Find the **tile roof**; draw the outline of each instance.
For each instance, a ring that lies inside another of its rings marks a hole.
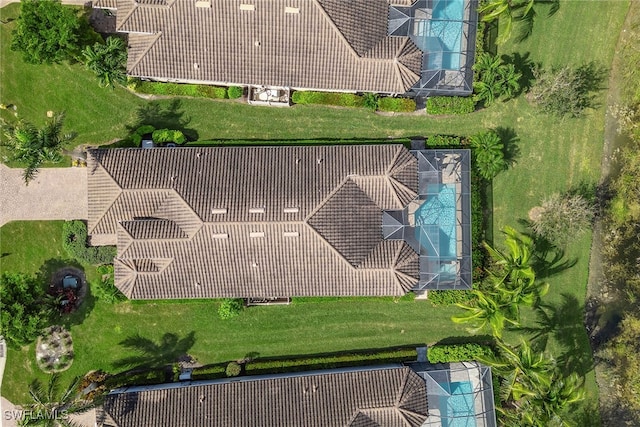
[[[188,386],[172,387],[151,387],[107,395],[97,415],[98,425],[119,427],[140,426],[154,427],[191,426],[231,426],[235,427],[256,426],[311,427],[354,426],[416,427],[422,425],[427,418],[427,390],[425,381],[408,367],[396,367],[322,372],[264,377],[246,377],[233,381],[222,381],[201,385],[195,383]]]
[[[393,93],[405,93],[420,79],[422,53],[409,37],[391,37],[387,35],[389,3],[385,0],[221,0],[200,3],[193,0],[117,0],[117,30],[129,33],[130,52],[127,67],[129,75],[162,80],[247,85],[265,85],[309,89]],[[209,7],[196,7],[197,2]]]
[[[88,157],[89,179],[89,235],[119,246],[115,263],[116,286],[132,299],[298,296],[404,295],[419,279],[418,255],[404,242],[383,240],[381,212],[385,209],[400,209],[417,195],[417,159],[401,145],[353,145],[349,146],[305,146],[90,150]]]

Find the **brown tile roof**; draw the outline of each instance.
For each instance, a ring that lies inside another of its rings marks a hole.
[[[98,425],[126,427],[219,426],[247,427],[251,426],[290,427],[374,426],[403,427],[421,426],[427,418],[427,390],[425,381],[408,367],[367,370],[343,371],[286,376],[275,376],[270,378],[246,377],[238,381],[227,381],[204,385],[194,385],[166,388],[150,388],[107,395],[104,404],[98,411]]]
[[[117,30],[129,33],[130,50],[127,69],[129,75],[164,80],[246,85],[264,85],[311,89],[405,93],[420,79],[422,53],[408,37],[389,37],[387,33],[389,5],[386,0],[212,0],[209,7],[196,7],[195,0],[117,0]],[[241,5],[252,5],[254,10],[240,10]],[[298,13],[285,13],[285,8],[296,8]]]
[[[89,234],[119,246],[115,266],[116,285],[129,297],[134,299],[348,295],[403,295],[416,283],[419,276],[418,255],[404,242],[382,240],[382,213],[383,209],[400,209],[417,195],[417,159],[401,145],[375,145],[371,146],[306,146],[91,150],[88,157],[89,175]]]

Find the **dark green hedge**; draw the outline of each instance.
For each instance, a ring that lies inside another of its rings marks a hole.
[[[152,82],[146,81],[138,81],[129,86],[139,93],[159,95],[184,96],[199,97],[218,99],[223,99],[227,98],[227,87],[219,87],[207,85],[182,84],[174,83]]]
[[[463,114],[471,113],[475,111],[475,102],[473,97],[443,96],[439,96],[435,97],[431,97],[427,99],[426,110],[428,114],[440,115]]]
[[[315,92],[311,91],[297,91],[292,94],[291,99],[294,104],[311,104],[330,105],[346,107],[365,107],[365,101],[363,96],[350,93]]]
[[[378,99],[377,103],[379,111],[398,112],[412,112],[416,110],[416,104],[415,100],[408,98],[402,98],[384,97]]]
[[[356,353],[322,356],[310,358],[262,360],[258,359],[246,364],[245,371],[248,374],[257,374],[278,373],[337,368],[343,367],[368,365],[373,364],[396,363],[407,361],[415,361],[417,358],[416,348],[402,348],[370,353]]]
[[[158,369],[147,370],[140,372],[130,373],[132,372],[126,372],[114,375],[107,378],[104,383],[105,387],[109,390],[125,386],[146,385],[161,384],[168,381],[167,373],[164,368],[156,368]]]
[[[478,357],[485,357],[493,355],[493,351],[489,346],[473,343],[468,343],[464,344],[435,345],[428,348],[428,352],[427,356],[430,363],[442,363],[453,362],[472,361],[477,360]]]
[[[87,246],[88,239],[86,224],[82,221],[75,220],[73,221],[66,221],[63,226],[63,246],[69,255],[76,259],[87,263],[96,265],[101,264],[113,264],[113,259],[116,255],[116,246],[105,246],[97,247]]]
[[[472,295],[470,291],[464,290],[433,290],[428,292],[428,298],[430,302],[434,305],[439,306],[445,306],[452,305],[458,303],[463,303],[468,301],[472,299]]]
[[[460,148],[466,148],[469,143],[466,137],[451,135],[443,135],[438,134],[426,137],[426,146],[430,148],[449,148],[453,149]]]
[[[241,87],[236,86],[232,86],[227,89],[227,94],[229,99],[236,99],[242,97],[244,93],[244,89]]]
[[[227,377],[226,373],[227,363],[221,363],[217,364],[208,365],[192,369],[191,379],[196,380],[217,379]]]

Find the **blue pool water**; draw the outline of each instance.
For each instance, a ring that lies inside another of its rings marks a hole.
[[[441,0],[436,2],[433,10],[432,19],[418,22],[418,34],[423,37],[422,44],[429,53],[428,58],[428,69],[459,69],[460,65],[460,61],[461,39],[463,35],[463,28],[464,0]]]
[[[471,383],[467,381],[465,382],[454,382],[450,383],[450,392],[451,396],[445,397],[440,396],[440,411],[442,418],[442,427],[476,427],[475,412]]]
[[[428,255],[433,256],[438,256],[445,259],[455,259],[457,256],[456,233],[457,229],[456,224],[456,198],[455,185],[447,184],[430,184],[428,188],[428,193],[431,194],[426,200],[417,210],[415,215],[417,238],[423,248],[427,250]]]

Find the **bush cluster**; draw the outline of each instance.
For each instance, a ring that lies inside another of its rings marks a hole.
[[[143,81],[138,81],[128,86],[139,93],[159,95],[184,96],[198,97],[218,99],[223,99],[228,98],[226,87],[221,87],[205,85],[170,83]]]
[[[465,137],[450,135],[441,135],[432,135],[427,137],[426,142],[426,147],[437,148],[463,148],[468,145],[468,141]]]
[[[268,360],[256,360],[246,364],[245,371],[249,374],[278,373],[319,369],[326,369],[361,365],[365,363],[369,364],[374,363],[386,363],[408,361],[415,361],[417,358],[417,353],[415,348],[397,348],[399,349],[389,350],[378,352],[345,354],[333,355],[322,357],[308,358]]]
[[[232,86],[227,89],[227,94],[229,99],[236,99],[242,97],[244,93],[244,89],[241,87],[236,86]]]
[[[378,98],[377,107],[380,111],[397,112],[412,112],[416,110],[416,104],[415,100],[408,98],[402,98],[384,97],[379,99]]]
[[[102,275],[101,279],[90,283],[93,295],[100,300],[110,304],[118,303],[127,299],[114,284],[114,269],[113,265],[104,264],[97,268],[98,273]]]
[[[428,292],[428,298],[430,302],[434,305],[439,306],[445,306],[468,302],[473,296],[471,292],[467,290],[433,290]]]
[[[116,255],[116,246],[105,246],[97,247],[87,246],[87,225],[82,221],[74,220],[72,221],[66,221],[63,226],[63,246],[69,255],[78,260],[94,265],[105,264],[109,264],[113,263],[113,259]]]
[[[182,131],[178,130],[163,129],[159,129],[152,132],[152,138],[154,142],[161,143],[173,142],[177,144],[182,144],[187,141]]]
[[[483,358],[493,356],[493,351],[489,346],[473,343],[467,343],[463,344],[455,344],[443,345],[439,344],[429,347],[427,356],[430,363],[445,363],[452,362],[475,361],[480,357]]]
[[[319,92],[307,91],[297,91],[292,94],[291,99],[294,104],[311,104],[330,105],[346,107],[365,107],[365,100],[364,96],[348,93]]]
[[[198,380],[213,379],[224,378],[226,375],[226,370],[228,365],[224,363],[217,364],[207,365],[200,367],[195,368],[192,370],[191,379],[194,380]]]
[[[224,299],[220,305],[218,309],[218,313],[220,318],[224,320],[232,318],[238,316],[244,307],[244,301],[241,299]]]
[[[462,114],[471,113],[475,111],[475,101],[472,97],[444,96],[437,96],[427,98],[426,110],[428,114],[439,115]]]
[[[229,362],[225,370],[226,376],[229,377],[234,377],[239,376],[242,370],[241,365],[234,361],[230,361],[232,362]]]

